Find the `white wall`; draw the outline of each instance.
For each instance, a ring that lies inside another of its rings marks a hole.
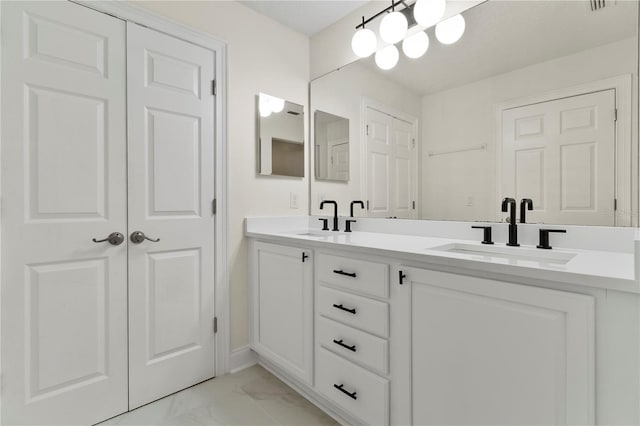
[[[468,220],[495,221],[498,208],[496,201],[496,108],[503,102],[627,74],[633,74],[633,130],[637,119],[637,78],[636,39],[632,38],[581,52],[426,96],[422,100],[422,182],[421,207],[422,217],[437,220]],[[487,143],[489,149],[429,157],[428,151],[446,151]],[[470,196],[473,206],[468,205]],[[632,140],[638,139],[634,132]]]
[[[350,200],[364,200],[366,196],[361,190],[361,167],[362,163],[361,144],[361,131],[364,127],[361,115],[362,99],[365,97],[378,103],[410,115],[419,119],[421,108],[421,98],[417,95],[403,87],[369,69],[360,63],[353,63],[311,83],[312,113],[319,110],[349,119],[349,131],[350,181],[345,183],[314,180],[311,189],[311,210],[313,214],[324,214],[318,209],[322,197],[338,201],[340,214],[348,214]]]
[[[238,348],[248,344],[248,277],[247,246],[243,226],[245,216],[274,215],[294,215],[307,214],[309,169],[305,165],[305,178],[280,178],[259,176],[257,172],[256,111],[255,96],[261,91],[305,106],[305,115],[308,111],[309,53],[309,38],[259,14],[237,2],[227,1],[203,1],[199,2],[183,1],[135,2],[139,6],[219,38],[228,42],[228,95],[229,193],[229,246],[231,349]],[[297,193],[299,209],[289,209],[291,192]]]

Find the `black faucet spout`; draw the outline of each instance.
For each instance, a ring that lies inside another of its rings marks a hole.
[[[517,234],[516,211],[516,203],[515,199],[507,197],[503,199],[502,204],[502,212],[507,212],[508,210],[510,214],[509,225],[509,240],[507,245],[516,247],[519,246],[517,239]]]
[[[530,210],[529,211],[533,210],[533,202],[531,199],[527,198],[523,198],[521,201],[520,206],[520,222],[521,224],[526,223],[526,210]]]
[[[354,206],[357,205],[359,205],[364,211],[365,207],[364,202],[360,200],[355,200],[357,201],[351,201],[350,206],[350,217],[354,217]]]
[[[332,231],[339,231],[338,220],[338,209],[337,202],[332,200],[323,200],[320,204],[320,209],[323,209],[325,204],[332,204],[334,208],[333,227]]]

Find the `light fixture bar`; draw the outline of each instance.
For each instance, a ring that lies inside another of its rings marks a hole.
[[[404,14],[404,11],[410,9],[410,6],[407,6],[405,0],[399,0],[397,2],[392,0],[392,4],[371,17],[365,20],[363,15],[363,22],[359,24],[355,27],[356,30],[365,27],[365,25],[387,12],[394,10],[396,6],[400,5],[404,5],[406,9],[402,11]]]

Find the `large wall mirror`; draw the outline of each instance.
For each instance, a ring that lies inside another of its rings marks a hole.
[[[366,217],[475,221],[505,221],[499,202],[503,197],[533,198],[534,210],[529,213],[527,222],[611,226],[632,226],[638,223],[638,2],[621,0],[602,2],[605,6],[594,11],[590,1],[486,1],[464,12],[466,32],[455,45],[440,45],[430,28],[426,31],[431,41],[428,51],[420,60],[401,57],[397,66],[388,72],[378,69],[372,57],[359,60],[311,82],[311,111],[328,111],[349,121],[349,181],[337,183],[313,178],[311,185],[311,212],[318,215],[320,199],[336,199],[344,210],[350,200],[364,199],[368,205]]]
[[[274,96],[262,93],[257,96],[258,143],[259,153],[258,172],[262,175],[270,175],[294,177],[304,177],[304,107]]]

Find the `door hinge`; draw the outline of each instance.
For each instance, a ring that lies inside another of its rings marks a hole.
[[[412,142],[412,149],[415,149],[416,147],[415,137],[414,139],[413,137]]]
[[[369,210],[369,200],[367,200],[366,203],[366,210]]]
[[[214,216],[217,212],[217,199],[213,199],[212,204],[212,213]]]
[[[217,317],[214,317],[213,320],[213,330],[214,334],[218,332],[218,324]]]
[[[370,135],[369,134],[369,125],[366,125],[366,136]]]
[[[216,80],[214,80],[216,79],[212,80],[212,95],[217,95],[217,89]]]
[[[617,211],[617,200],[618,199],[614,198],[614,211]]]
[[[618,108],[614,109],[614,122],[617,122],[618,118],[618,109],[616,109]]]

